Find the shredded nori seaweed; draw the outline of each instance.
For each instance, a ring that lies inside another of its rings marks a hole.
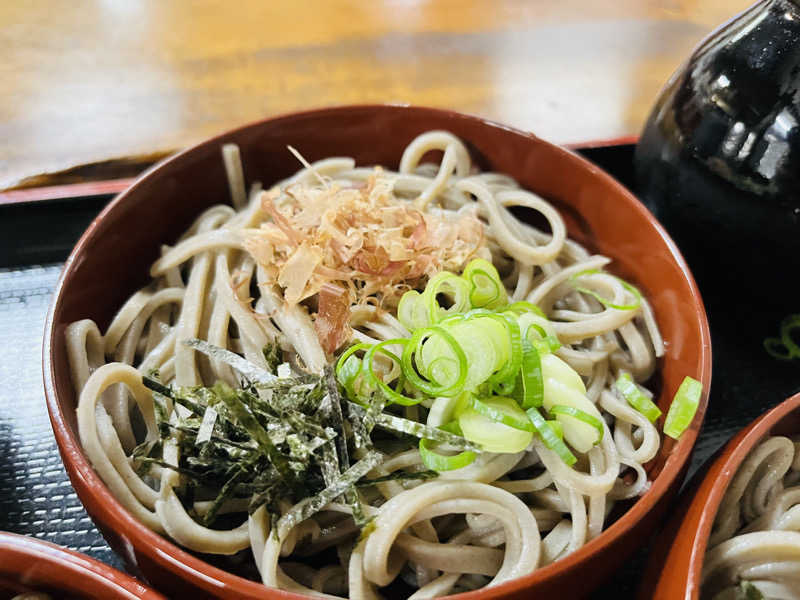
[[[351,506],[355,523],[366,530],[371,520],[365,517],[359,489],[388,481],[421,481],[437,476],[433,471],[410,472],[400,471],[366,480],[365,475],[382,461],[383,454],[375,449],[375,442],[383,449],[394,435],[423,437],[465,448],[470,446],[463,438],[384,412],[385,399],[378,393],[363,407],[346,400],[330,366],[321,375],[291,373],[290,377],[279,377],[231,352],[198,340],[190,340],[187,345],[231,366],[241,374],[241,387],[234,388],[221,381],[209,387],[181,387],[165,385],[159,381],[157,372],[148,373],[142,381],[154,394],[156,423],[161,437],[157,442],[138,445],[133,453],[134,465],[143,474],[155,465],[174,470],[182,476],[185,485],[177,489],[180,499],[190,511],[195,499],[211,500],[210,508],[197,520],[206,526],[213,526],[218,519],[220,510],[228,500],[249,498],[249,513],[265,505],[274,524],[281,511],[280,502],[290,501],[294,507],[280,519],[285,524],[298,523],[340,497]],[[172,438],[178,444],[179,460],[177,465],[168,464],[161,456],[165,438]],[[275,372],[282,358],[280,349],[276,345],[264,348],[263,353],[270,371]],[[199,443],[198,436],[208,407],[218,412],[208,437],[209,423]],[[390,433],[373,432],[374,426]],[[353,453],[362,458],[354,462]]]

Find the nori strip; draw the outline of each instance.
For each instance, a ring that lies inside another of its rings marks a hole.
[[[389,430],[409,434],[418,438],[447,443],[461,450],[481,451],[475,446],[462,437],[437,428],[382,412],[376,415],[376,426]],[[363,418],[366,412],[362,407],[350,401],[349,409]]]
[[[336,443],[339,456],[340,469],[348,469],[351,464],[344,429],[344,421],[342,411],[342,404],[343,400],[339,390],[339,387],[334,375],[334,371],[328,364],[324,371],[324,377],[325,386],[330,402],[330,417],[332,427],[338,428],[342,431],[342,435],[338,436]]]
[[[306,498],[294,506],[279,519],[277,529],[289,531],[296,525],[307,519],[342,494],[383,460],[383,455],[376,451],[369,451],[365,457],[360,460],[338,477],[336,481],[314,496]]]
[[[270,461],[281,474],[290,478],[288,459],[281,453],[271,439],[267,432],[248,408],[241,400],[233,389],[221,382],[217,382],[213,388],[218,397],[231,412],[237,422],[258,444],[268,457]]]
[[[262,383],[273,383],[278,377],[253,364],[237,354],[226,349],[216,346],[205,341],[194,338],[195,339],[183,340],[183,344],[210,357],[225,363],[232,367],[251,381]]]
[[[383,476],[372,479],[359,481],[355,485],[358,487],[365,487],[389,481],[416,480],[420,480],[424,481],[438,477],[439,473],[431,470],[425,470],[427,471],[409,472],[399,471]]]
[[[282,351],[277,343],[274,343],[263,346],[262,353],[267,364],[268,368],[271,373],[275,373],[278,365],[283,362]]]

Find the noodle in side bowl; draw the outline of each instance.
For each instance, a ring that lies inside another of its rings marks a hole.
[[[647,293],[603,269],[610,261],[569,239],[559,210],[502,173],[480,172],[460,139],[441,129],[417,136],[404,151],[398,171],[335,157],[317,161],[264,191],[256,184],[245,190],[236,146],[224,148],[233,208],[220,205],[209,208],[151,265],[151,281],[125,301],[105,328],[88,319],[72,321],[65,330],[72,382],[79,393],[77,426],[84,453],[113,495],[139,522],[197,554],[228,556],[214,562],[290,592],[369,598],[382,594],[420,598],[497,587],[569,557],[603,533],[615,504],[649,494],[651,461],[659,454],[664,421],[647,388],[665,348]],[[691,424],[702,394],[699,387],[680,391],[665,428],[676,438]],[[544,231],[518,220],[509,209],[517,205],[536,211],[547,221]]]
[[[651,554],[638,597],[658,600],[677,597],[692,600],[736,598],[798,598],[797,569],[798,544],[796,519],[798,487],[797,433],[800,429],[800,394],[796,394],[773,408],[739,432],[699,472],[673,519]]]

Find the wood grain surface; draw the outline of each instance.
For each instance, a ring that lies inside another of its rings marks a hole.
[[[748,5],[748,0],[565,0],[364,0],[273,1],[263,0],[33,0],[0,4],[0,189],[129,175],[158,157],[239,124],[283,112],[332,104],[399,102],[452,108],[499,120],[563,144],[637,134],[661,85],[708,31]]]

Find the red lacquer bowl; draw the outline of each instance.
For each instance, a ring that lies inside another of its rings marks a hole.
[[[83,555],[52,544],[24,536],[0,532],[0,597],[4,598],[25,592],[45,592],[56,598],[67,598],[101,600],[164,600],[163,596],[131,577],[107,565]]]
[[[770,435],[796,435],[800,430],[800,394],[796,394],[763,415],[733,437],[709,462],[709,466],[693,483],[651,554],[646,572],[638,596],[642,600],[696,600],[700,598],[703,562],[714,520],[725,492],[743,461],[761,440]]]
[[[553,593],[574,599],[586,594],[612,573],[658,524],[682,480],[705,411],[711,373],[710,335],[702,301],[689,269],[665,231],[634,196],[603,171],[573,153],[527,133],[471,116],[428,108],[380,105],[331,108],[278,117],[255,123],[213,138],[170,158],[148,171],[106,208],[83,235],[67,261],[48,320],[44,344],[44,381],[52,424],[67,471],[83,504],[113,548],[158,588],[174,596],[192,591],[219,598],[296,597],[292,594],[274,591],[215,568],[147,529],[121,507],[91,467],[79,444],[75,414],[76,398],[71,385],[64,340],[64,328],[75,319],[93,318],[103,331],[126,298],[147,280],[148,269],[162,243],[172,243],[198,213],[210,205],[227,201],[228,190],[219,146],[232,141],[240,146],[247,179],[271,183],[296,171],[297,162],[285,149],[291,143],[310,161],[329,156],[352,155],[359,165],[381,164],[396,169],[404,147],[420,132],[445,128],[464,140],[479,168],[509,173],[523,186],[551,200],[563,214],[572,238],[614,259],[612,270],[640,286],[650,299],[668,346],[658,370],[659,405],[665,411],[684,375],[701,380],[705,390],[696,419],[677,444],[668,438],[648,469],[653,482],[651,489],[600,536],[566,558],[513,582],[464,595],[471,598],[504,598]]]

